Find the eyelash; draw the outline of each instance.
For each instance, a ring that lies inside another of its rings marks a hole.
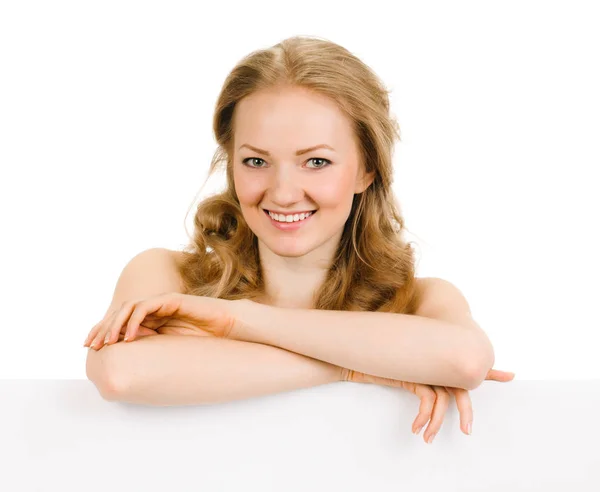
[[[320,170],[325,168],[331,165],[333,163],[329,160],[324,158],[314,157],[316,158],[310,158],[309,161],[314,160],[320,160],[326,162],[326,164],[320,167],[315,168],[311,168],[315,170]],[[245,158],[242,162],[243,164],[250,168],[256,169],[260,169],[263,167],[258,167],[247,164],[247,160],[248,161],[255,159],[265,162],[263,159],[255,157],[247,157],[249,158]]]

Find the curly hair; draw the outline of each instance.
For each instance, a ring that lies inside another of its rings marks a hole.
[[[399,124],[389,113],[389,93],[370,68],[343,47],[318,37],[296,36],[284,40],[270,48],[252,52],[241,60],[226,78],[216,104],[213,120],[213,130],[218,144],[206,180],[225,166],[227,182],[226,189],[201,201],[196,209],[193,235],[181,253],[183,258],[178,267],[187,294],[221,298],[258,300],[264,295],[265,287],[261,271],[257,237],[248,226],[242,214],[233,179],[233,117],[236,104],[245,97],[257,91],[282,87],[301,87],[331,98],[350,121],[359,143],[359,159],[366,172],[375,171],[375,178],[365,191],[354,195],[350,214],[344,226],[341,240],[323,283],[313,296],[314,309],[361,311],[381,311],[414,314],[419,302],[413,248],[402,237],[405,227],[392,187],[393,175],[392,157],[395,141],[400,139]]]

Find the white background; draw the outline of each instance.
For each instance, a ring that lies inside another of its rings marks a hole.
[[[600,110],[598,55],[600,18],[590,2],[473,1],[433,2],[299,2],[287,4],[260,2],[47,2],[1,2],[0,7],[0,206],[2,217],[0,378],[85,378],[85,336],[108,308],[119,272],[134,255],[150,247],[182,248],[192,227],[193,204],[225,182],[220,175],[197,197],[216,146],[211,129],[215,100],[228,73],[243,56],[294,35],[318,35],[342,45],[372,67],[391,91],[391,110],[400,123],[402,139],[395,151],[395,187],[410,234],[418,246],[418,276],[443,277],[458,286],[469,300],[473,315],[494,343],[497,369],[517,372],[517,379],[588,379],[600,377],[600,363],[597,357],[599,249],[597,229]]]

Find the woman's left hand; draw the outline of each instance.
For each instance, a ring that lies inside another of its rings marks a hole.
[[[120,340],[120,334],[125,334],[124,341],[133,341],[140,330],[157,330],[164,326],[192,325],[215,336],[227,338],[242,327],[234,313],[233,305],[236,301],[177,293],[168,293],[149,298],[125,302],[121,307],[108,314],[102,321],[93,327],[84,344],[86,346],[93,340],[89,347],[99,350],[103,345],[112,343]]]

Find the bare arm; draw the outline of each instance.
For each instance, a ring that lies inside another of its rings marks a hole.
[[[111,400],[162,406],[216,403],[242,399],[321,385],[341,380],[341,368],[328,363],[275,347],[254,343],[216,338],[179,335],[145,336],[131,343],[118,343],[104,347],[94,355],[105,358],[106,374],[103,395]]]
[[[470,390],[478,386],[492,366],[493,351],[486,335],[465,325],[439,319],[397,313],[281,308],[241,299],[232,305],[240,322],[227,336],[232,340],[252,342],[281,348],[341,367],[379,377],[424,384],[455,387]]]

